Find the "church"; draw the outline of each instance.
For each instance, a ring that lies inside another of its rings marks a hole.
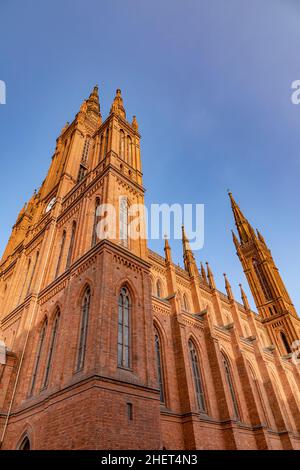
[[[72,123],[67,123],[59,135],[46,179],[19,213],[0,264],[0,336],[2,352],[0,363],[0,449],[46,450],[115,449],[229,449],[300,449],[300,370],[294,346],[300,335],[300,321],[270,250],[262,234],[254,230],[230,192],[229,197],[236,228],[233,234],[233,241],[256,305],[257,313],[252,311],[242,285],[240,301],[234,298],[228,278],[224,275],[225,286],[224,293],[217,289],[210,264],[198,266],[185,231],[182,226],[183,268],[173,263],[170,243],[166,238],[163,257],[149,249],[145,237],[131,239],[127,232],[128,206],[144,203],[144,195],[138,123],[136,117],[131,122],[127,119],[121,91],[117,90],[108,117],[102,120],[97,85],[81,106]],[[98,209],[102,203],[118,207],[115,238],[97,237]]]

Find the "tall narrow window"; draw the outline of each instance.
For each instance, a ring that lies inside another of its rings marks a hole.
[[[80,165],[77,181],[78,183],[82,181],[87,173],[87,168],[85,164],[81,163]]]
[[[161,351],[160,340],[158,332],[156,332],[155,335],[155,348],[156,358],[157,372],[158,382],[160,393],[160,400],[163,404],[165,400],[164,393],[164,386],[163,373],[162,360]]]
[[[190,357],[193,376],[194,383],[196,394],[198,407],[201,413],[202,412],[206,412],[206,404],[205,399],[202,379],[199,364],[197,353],[194,346],[193,342],[190,340],[188,344],[189,344]]]
[[[125,160],[125,134],[123,130],[120,130],[119,139],[119,156],[123,159]]]
[[[258,263],[256,259],[253,259],[253,266],[257,277],[263,291],[266,300],[272,300],[272,293],[264,272],[262,268],[261,264]]]
[[[99,161],[101,161],[103,157],[103,134],[101,134],[100,142],[99,157]]]
[[[95,202],[94,219],[93,223],[92,242],[92,246],[93,246],[97,243],[98,239],[97,232],[97,226],[99,218],[99,214],[98,213],[100,205],[100,199],[98,198],[97,197]]]
[[[47,361],[44,379],[43,384],[43,388],[47,387],[48,384],[51,367],[54,353],[54,350],[56,343],[60,314],[59,308],[56,314],[55,319],[53,325],[51,336],[49,351]]]
[[[31,287],[35,273],[39,257],[39,251],[37,251],[33,268],[31,274],[27,290],[27,296],[30,293]]]
[[[66,237],[66,232],[64,229],[62,236],[60,247],[60,250],[57,265],[55,276],[55,278],[57,278],[59,274],[61,266],[64,249]]]
[[[222,354],[223,365],[225,370],[226,379],[228,386],[233,405],[235,417],[236,419],[240,420],[240,416],[238,404],[237,400],[234,386],[230,368],[227,358]]]
[[[104,153],[103,157],[105,158],[107,154],[109,141],[109,129],[107,128],[105,135],[105,142]]]
[[[119,295],[118,306],[118,367],[130,368],[130,315],[131,305],[129,293],[127,288],[123,287]]]
[[[130,137],[131,136],[127,136],[127,161],[129,165],[132,165],[132,141]]]
[[[88,157],[90,145],[90,141],[91,141],[90,137],[87,137],[85,141],[82,156],[82,163],[84,163],[84,164],[88,161]]]
[[[280,332],[281,338],[284,346],[287,353],[288,354],[290,354],[292,352],[288,341],[286,335],[282,332]]]
[[[70,242],[68,255],[66,267],[68,269],[71,264],[73,255],[75,241],[76,229],[76,223],[74,220],[72,226],[71,237]]]
[[[122,245],[126,247],[128,247],[128,203],[127,198],[128,197],[124,196],[120,198],[120,240]]]
[[[30,395],[32,395],[34,390],[35,385],[40,363],[41,356],[43,349],[45,338],[47,327],[47,321],[45,321],[41,331],[38,346],[34,369],[32,379],[30,391]]]
[[[82,302],[81,324],[80,329],[79,344],[77,360],[77,370],[81,370],[84,366],[85,355],[86,351],[87,335],[88,324],[89,318],[89,312],[90,306],[91,292],[89,287],[87,287],[84,294]]]

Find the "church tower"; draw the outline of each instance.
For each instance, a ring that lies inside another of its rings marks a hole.
[[[297,340],[299,335],[299,318],[272,256],[271,252],[259,231],[255,231],[243,214],[230,191],[229,195],[236,226],[238,233],[238,237],[233,232],[233,240],[240,260],[254,298],[255,303],[262,321],[268,330],[271,339],[274,345],[278,347],[280,352],[284,355],[290,354],[293,341]]]

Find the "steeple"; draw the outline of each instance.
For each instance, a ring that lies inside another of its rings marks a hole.
[[[183,253],[184,265],[186,270],[189,274],[191,276],[198,274],[198,270],[194,256],[190,246],[190,243],[186,235],[184,225],[182,225],[182,233]]]
[[[227,294],[229,300],[233,300],[233,295],[232,291],[231,286],[227,278],[226,273],[222,274],[224,275],[225,283],[225,287]]]
[[[281,351],[286,350],[282,346],[281,336],[284,334],[287,341],[290,345],[298,337],[297,328],[299,321],[297,314],[271,253],[263,237],[258,230],[256,234],[236,203],[231,193],[229,193],[233,213],[240,240],[239,241],[233,232],[233,240],[241,263],[254,299],[257,309],[261,319],[268,329],[271,338],[274,344],[278,346]],[[242,298],[246,309],[250,307],[244,292],[241,287]]]
[[[125,109],[123,104],[123,100],[121,94],[121,90],[119,89],[116,90],[116,95],[113,102],[110,110],[110,114],[114,113],[115,114],[119,116],[123,119],[126,120],[126,114]]]
[[[244,216],[242,212],[239,207],[235,201],[231,192],[228,193],[231,201],[231,205],[234,216],[235,222],[238,232],[240,240],[240,243],[243,244],[248,242],[252,239],[256,239],[256,236],[254,230],[248,221]]]

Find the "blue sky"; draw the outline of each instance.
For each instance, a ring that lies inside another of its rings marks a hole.
[[[66,121],[72,119],[96,82],[100,89],[102,116],[107,115],[116,88],[121,87],[128,117],[137,116],[142,136],[142,157],[147,203],[205,203],[205,248],[196,253],[197,260],[209,260],[219,288],[223,289],[223,272],[227,272],[235,294],[239,297],[237,283],[246,283],[231,238],[233,220],[226,191],[229,187],[250,221],[260,229],[269,245],[296,307],[300,309],[299,269],[300,263],[299,242],[300,106],[291,104],[291,82],[300,78],[299,46],[300,42],[300,3],[296,0],[164,0],[147,2],[140,0],[53,0],[49,2],[0,0],[0,78],[7,84],[7,105],[0,105],[0,149],[1,163],[0,210],[0,248],[2,253],[19,210],[45,177],[55,145],[55,140]],[[182,263],[181,243],[176,241],[172,243],[174,261]],[[162,242],[154,242],[149,246],[162,253]]]

